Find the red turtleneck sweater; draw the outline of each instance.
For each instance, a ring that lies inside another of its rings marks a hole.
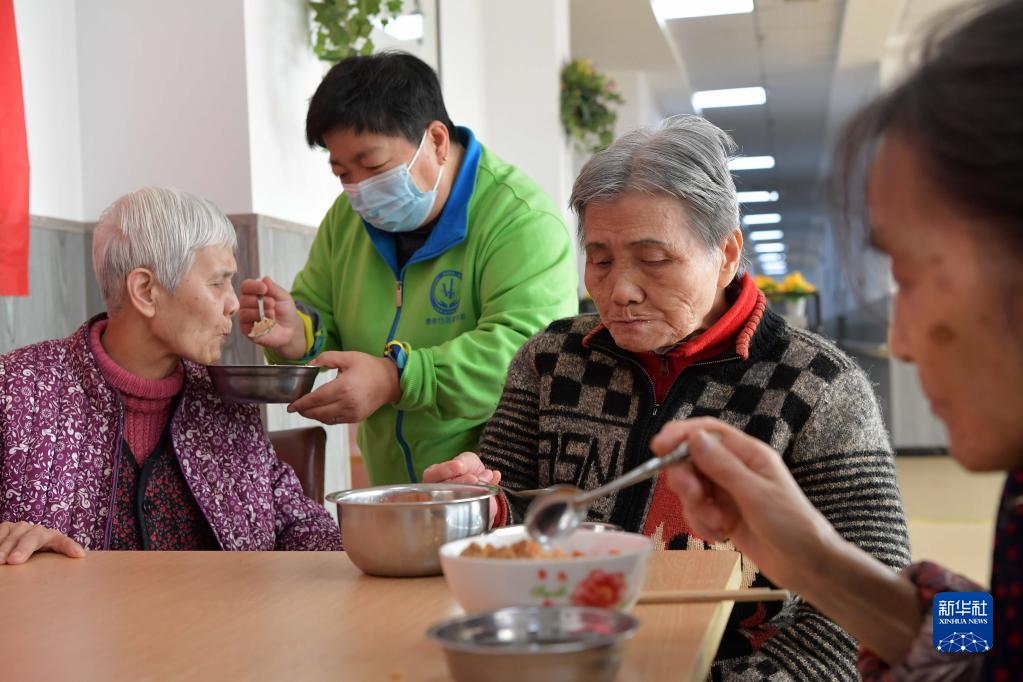
[[[727,312],[708,329],[700,335],[663,354],[651,352],[633,354],[642,364],[653,382],[657,403],[662,402],[681,372],[695,363],[721,356],[733,355],[745,359],[749,354],[749,343],[766,307],[766,298],[756,287],[751,276],[747,274],[742,277],[740,291]],[[652,499],[643,530],[644,534],[653,537],[656,545],[671,549],[684,549],[688,546],[690,529],[685,519],[681,502],[666,484],[666,472],[661,472],[655,484]]]
[[[683,342],[666,353],[646,352],[633,354],[641,363],[654,384],[656,401],[662,403],[672,385],[683,370],[695,363],[714,358],[731,351],[745,359],[748,355],[749,342],[766,305],[766,300],[748,273],[741,278],[741,289],[736,299],[722,317],[703,333],[693,339]]]
[[[120,395],[125,408],[124,438],[140,466],[157,445],[170,417],[173,400],[183,389],[184,371],[180,362],[172,374],[166,378],[153,380],[140,377],[120,367],[107,353],[100,342],[107,325],[107,319],[96,321],[90,329],[90,347],[106,380]]]

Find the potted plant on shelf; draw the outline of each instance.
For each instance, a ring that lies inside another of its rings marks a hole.
[[[575,59],[564,66],[561,72],[560,112],[561,120],[567,135],[573,140],[578,150],[584,154],[590,154],[606,148],[614,140],[614,126],[617,116],[616,107],[625,101],[617,90],[614,81],[607,76],[596,71],[590,59]]]
[[[794,327],[807,328],[806,304],[808,299],[817,295],[817,288],[803,277],[801,271],[796,271],[786,276],[780,283],[767,275],[756,275],[755,280],[756,285],[777,308],[779,313]]]

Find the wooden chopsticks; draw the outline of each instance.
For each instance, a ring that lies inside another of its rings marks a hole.
[[[748,589],[707,591],[685,590],[647,591],[640,593],[638,604],[699,603],[722,601],[745,602],[772,601],[783,601],[792,596],[788,590],[764,588],[752,588]]]

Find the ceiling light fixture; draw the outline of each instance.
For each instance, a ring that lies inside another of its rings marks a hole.
[[[775,160],[773,156],[739,156],[728,161],[728,169],[732,171],[767,169],[775,168]]]
[[[759,262],[763,265],[777,263],[783,263],[786,261],[786,257],[784,253],[762,253],[758,255]]]
[[[778,213],[765,213],[761,214],[752,214],[743,216],[742,221],[744,225],[763,225],[776,224],[781,222],[781,215]]]
[[[749,237],[750,241],[774,241],[782,239],[784,235],[783,230],[759,230],[750,232]]]
[[[661,21],[733,14],[748,13],[754,11],[754,0],[651,0],[651,6],[656,17]]]
[[[762,87],[745,87],[728,89],[708,90],[694,92],[691,99],[693,107],[698,111],[713,108],[749,106],[766,104],[766,90]]]
[[[785,252],[786,248],[784,243],[778,242],[772,242],[770,243],[758,243],[754,245],[754,251],[759,254],[762,253],[780,253]]]
[[[741,203],[755,203],[774,202],[778,200],[780,194],[776,191],[745,191],[743,192],[737,192],[738,201]]]

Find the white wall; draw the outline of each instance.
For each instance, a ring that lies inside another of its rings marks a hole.
[[[136,0],[105,0],[78,4],[77,26],[83,181],[83,202],[85,219],[94,219],[114,198],[145,185],[171,185],[202,195],[230,214],[252,211],[245,70],[243,0],[176,0],[172,2],[140,2]]]
[[[560,71],[570,54],[568,0],[518,0],[514,2],[489,2],[484,4],[483,21],[489,147],[506,160],[524,170],[549,194],[568,220],[570,216],[567,205],[572,179],[570,151],[560,122],[559,111]]]
[[[252,207],[253,212],[316,227],[341,190],[329,167],[325,151],[307,147],[304,131],[308,102],[329,66],[317,59],[310,47],[308,13],[304,0],[244,0],[245,53]]]
[[[455,124],[468,126],[485,145],[490,143],[488,120],[487,91],[488,75],[485,68],[486,48],[486,37],[483,32],[483,4],[477,0],[439,0],[440,61],[439,71],[444,99],[448,112]]]
[[[619,92],[625,100],[618,108],[618,114],[615,125],[615,139],[637,128],[657,125],[664,117],[657,103],[647,77],[643,72],[633,70],[625,71],[617,70],[606,73],[615,83]]]
[[[485,146],[532,177],[552,198],[568,219],[567,201],[573,177],[570,150],[559,119],[560,68],[569,60],[568,0],[529,0],[481,2],[474,0],[439,0],[442,91],[454,122],[472,127]]]
[[[15,0],[14,5],[22,78],[30,168],[30,210],[32,214],[77,221],[83,220],[81,131],[79,117],[79,93],[77,67],[76,4],[74,0]]]

